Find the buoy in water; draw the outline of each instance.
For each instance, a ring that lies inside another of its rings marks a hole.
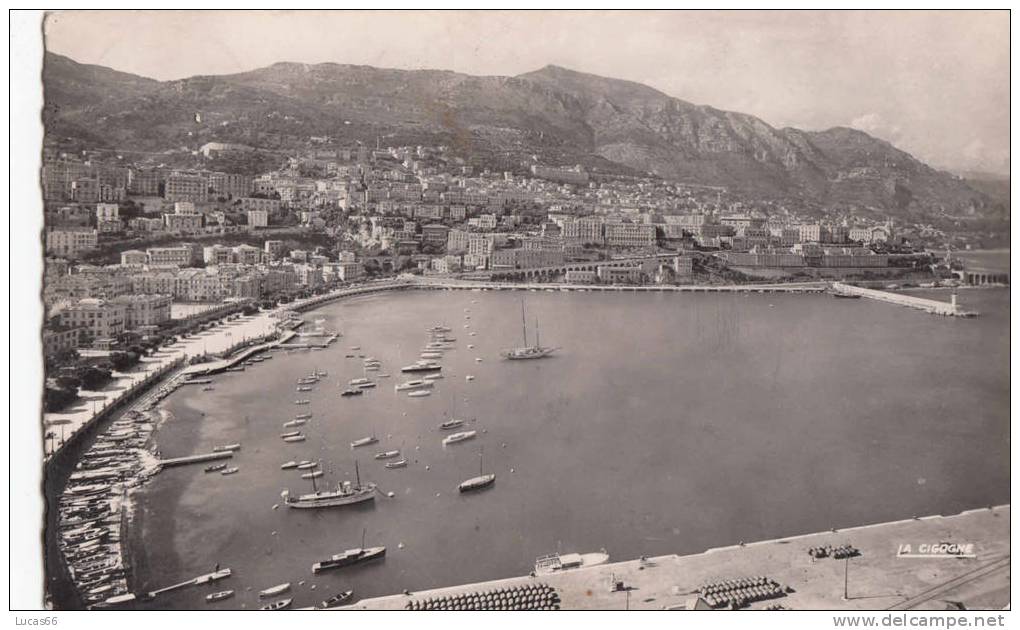
[[[510,470],[511,473],[514,473],[515,471],[514,467],[513,469],[512,467]]]
[[[398,549],[403,549],[405,547],[404,543],[400,542],[399,544],[398,542]]]

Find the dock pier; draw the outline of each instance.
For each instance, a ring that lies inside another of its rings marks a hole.
[[[231,569],[227,568],[204,574],[186,581],[150,591],[146,594],[150,598],[154,598],[162,594],[174,591],[189,586],[211,583],[231,576]]]
[[[163,468],[197,463],[201,463],[223,459],[228,459],[233,457],[233,451],[225,451],[221,452],[217,452],[165,459],[160,461],[160,464]]]
[[[952,296],[950,302],[946,302],[897,293],[865,288],[838,282],[832,282],[832,292],[841,295],[854,295],[916,309],[932,314],[957,317],[970,317],[977,316],[976,312],[962,310],[957,302],[955,292]]]

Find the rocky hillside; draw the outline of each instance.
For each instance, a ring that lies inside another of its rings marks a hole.
[[[209,140],[240,142],[269,149],[301,146],[309,135],[328,135],[346,140],[384,138],[385,144],[438,141],[463,149],[538,154],[545,160],[564,163],[604,161],[682,181],[725,186],[769,197],[796,197],[824,204],[853,204],[904,213],[958,212],[986,208],[993,201],[960,178],[933,169],[887,143],[853,129],[839,128],[818,132],[774,128],[754,116],[689,103],[640,84],[581,73],[554,66],[515,77],[477,77],[445,71],[408,71],[349,65],[280,63],[245,73],[159,82],[47,54],[44,70],[47,133],[52,139],[73,138],[102,146],[156,151],[195,147]]]

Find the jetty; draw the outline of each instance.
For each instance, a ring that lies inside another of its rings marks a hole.
[[[155,598],[162,594],[181,589],[190,586],[210,583],[230,577],[233,572],[228,568],[201,575],[192,579],[148,592],[147,594],[149,598]]]
[[[935,315],[959,317],[973,317],[979,313],[962,310],[957,302],[956,293],[951,294],[951,302],[944,302],[910,295],[860,287],[839,282],[832,282],[831,291],[837,295],[857,296],[916,309]]]
[[[204,379],[200,377],[223,372],[254,355],[271,350],[283,344],[296,334],[291,330],[280,331],[279,338],[263,343],[245,348],[233,356],[223,359],[191,365],[184,369],[184,374],[190,377],[186,383],[198,383],[204,380],[211,383],[211,379]],[[198,379],[190,376],[192,375],[200,375]]]
[[[556,283],[474,281],[425,278],[413,285],[415,289],[434,290],[505,291],[598,292],[671,293],[722,293],[726,294],[745,293],[762,293],[817,294],[824,293],[827,288],[826,283],[820,282],[725,285],[635,285]]]
[[[207,453],[181,457],[164,459],[160,460],[160,464],[163,468],[218,460],[223,459],[228,459],[233,457],[233,451],[227,450],[227,451]]]

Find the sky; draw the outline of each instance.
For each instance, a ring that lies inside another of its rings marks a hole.
[[[643,83],[686,101],[755,115],[773,126],[819,130],[837,126],[854,127],[888,141],[938,168],[1009,174],[1009,15],[1007,11],[785,12],[639,11],[381,11],[241,12],[71,11],[50,14],[45,24],[46,48],[77,60],[162,80],[245,71],[283,61],[310,63],[331,62],[408,69],[443,69],[478,75],[516,75],[553,64],[584,72]]]

